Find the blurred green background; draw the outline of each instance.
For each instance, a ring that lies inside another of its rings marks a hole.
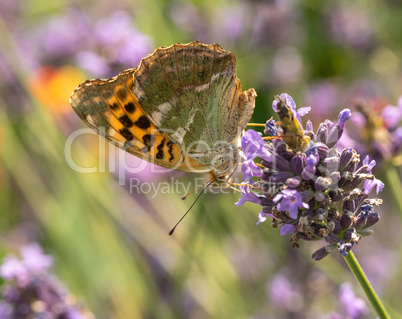
[[[316,128],[326,117],[335,121],[341,109],[352,105],[356,98],[368,99],[380,107],[389,104],[395,105],[402,92],[402,2],[393,0],[339,1],[258,1],[226,1],[222,0],[192,1],[145,0],[141,1],[19,1],[1,0],[0,8],[0,252],[2,256],[29,242],[38,241],[56,260],[55,271],[69,290],[99,318],[329,318],[334,312],[348,317],[338,297],[338,286],[347,281],[356,284],[338,253],[318,262],[311,261],[310,255],[323,244],[302,242],[300,249],[291,249],[288,237],[283,237],[267,222],[257,226],[259,207],[249,203],[240,207],[234,205],[240,194],[204,194],[171,238],[166,234],[192,203],[194,195],[182,202],[183,190],[141,194],[130,188],[130,178],[138,178],[145,183],[172,183],[177,180],[186,185],[194,182],[194,175],[179,173],[132,173],[124,171],[124,166],[113,163],[114,147],[86,131],[74,139],[71,145],[72,159],[79,167],[96,167],[96,172],[85,174],[73,169],[65,155],[66,140],[85,126],[69,106],[69,95],[78,84],[89,78],[113,76],[125,69],[138,66],[141,59],[158,47],[198,40],[204,43],[217,43],[237,55],[237,74],[244,90],[254,86],[258,94],[253,122],[263,123],[271,116],[273,95],[285,92],[291,95],[299,106],[313,106],[309,116]],[[374,228],[375,234],[361,242],[354,250],[392,316],[402,311],[399,299],[402,289],[400,218],[387,186],[381,196],[388,200],[380,212],[382,219]],[[363,296],[356,285],[355,294]],[[131,158],[134,167],[140,163]]]

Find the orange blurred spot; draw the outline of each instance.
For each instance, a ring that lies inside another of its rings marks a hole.
[[[69,101],[70,95],[77,85],[86,79],[84,72],[77,68],[72,66],[65,66],[58,68],[51,66],[44,66],[37,69],[27,82],[32,95],[49,111],[56,117],[64,115],[72,111]]]

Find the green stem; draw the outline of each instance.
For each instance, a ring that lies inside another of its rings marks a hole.
[[[377,295],[367,278],[363,270],[351,250],[345,258],[345,259],[350,269],[356,278],[371,304],[375,310],[377,314],[380,319],[390,319],[390,317]]]
[[[386,180],[386,185],[387,189],[389,188],[393,196],[395,203],[397,207],[398,212],[402,217],[402,185],[397,171],[395,167],[390,163],[385,167],[384,172],[385,176],[387,181]]]

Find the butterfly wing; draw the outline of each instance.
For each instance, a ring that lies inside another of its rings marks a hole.
[[[110,79],[99,79],[87,81],[79,85],[71,95],[70,102],[74,110],[85,123],[114,144],[132,154],[150,162],[165,167],[185,171],[194,171],[205,172],[210,171],[211,167],[201,164],[185,154],[167,135],[156,127],[141,107],[133,93],[133,75],[137,69],[129,69]]]
[[[153,123],[158,127],[187,154],[198,162],[209,165],[214,155],[211,151],[214,147],[214,143],[222,141],[231,143],[240,136],[240,132],[244,129],[254,110],[254,102],[256,95],[253,88],[241,94],[240,81],[236,78],[235,69],[235,54],[223,50],[218,44],[204,45],[197,41],[187,44],[178,44],[157,49],[153,54],[142,60],[141,64],[134,74],[133,92],[136,98]]]

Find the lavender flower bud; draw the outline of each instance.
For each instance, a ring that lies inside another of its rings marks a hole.
[[[352,114],[350,110],[349,109],[345,109],[341,111],[338,117],[338,123],[339,129],[343,130],[346,122],[350,118]]]
[[[288,179],[294,176],[294,174],[289,171],[285,171],[283,172],[279,172],[274,174],[272,178],[273,182],[278,183],[285,183],[287,179]]]
[[[293,157],[290,162],[290,167],[292,171],[295,175],[300,175],[302,172],[306,164],[306,159],[305,155],[297,155]]]
[[[343,237],[347,242],[358,243],[361,237],[360,235],[356,233],[356,229],[352,227],[348,229],[344,232]]]
[[[352,175],[352,179],[349,181],[345,180],[342,186],[345,192],[349,192],[358,187],[362,182],[366,180],[368,176],[367,173],[368,168],[367,166],[363,166],[354,174]]]
[[[365,225],[363,229],[367,229],[367,228],[372,226],[379,221],[380,217],[377,213],[373,213],[375,214],[372,214],[368,217]]]
[[[316,142],[326,143],[327,138],[328,134],[327,129],[325,126],[321,125],[320,126],[318,129],[316,136]]]
[[[337,123],[338,131],[337,129],[338,136],[337,140],[339,140],[341,137],[342,136],[345,124],[345,123],[351,116],[351,112],[349,109],[345,109],[341,111],[338,117],[338,125]],[[333,146],[327,145],[330,147],[332,147]],[[335,145],[336,141],[334,144]]]
[[[358,231],[363,228],[366,225],[367,221],[367,217],[369,217],[363,214],[359,214],[359,215],[356,220],[356,224],[355,222],[354,228]]]
[[[349,211],[344,211],[341,216],[340,221],[340,225],[341,223],[342,230],[345,230],[352,226],[355,220],[355,218],[353,212]]]
[[[331,185],[332,181],[330,178],[326,177],[318,176],[314,183],[314,187],[316,190],[323,191],[325,190]]]
[[[339,138],[339,128],[337,124],[333,124],[329,129],[327,138],[326,143],[328,146],[328,147],[332,148],[338,142]]]
[[[288,178],[285,183],[285,185],[286,185],[290,188],[297,188],[301,183],[301,177],[299,176],[295,176],[297,177]]]
[[[314,196],[314,192],[310,190],[306,190],[304,191],[299,191],[299,193],[304,203],[305,201],[306,203],[310,201]]]
[[[337,244],[339,240],[338,241],[338,236],[337,236],[333,233],[329,234],[326,238],[325,236],[325,239],[329,244]]]
[[[340,156],[339,165],[339,170],[342,171],[348,166],[349,166],[352,161],[354,154],[356,154],[355,150],[354,149],[350,147],[351,148],[344,148]]]
[[[320,209],[317,209],[316,214],[317,219],[319,222],[323,222],[327,219],[328,215],[328,210],[322,208],[318,208]]]
[[[318,162],[318,161],[317,157],[311,154],[311,155],[308,156],[306,160],[306,165],[302,173],[302,178],[306,180],[313,179],[314,175],[316,171],[316,166]]]
[[[263,158],[262,165],[264,166],[275,170],[282,171],[289,171],[290,169],[290,165],[289,161],[288,161],[282,157],[277,155],[273,155],[271,159],[268,161],[264,159]]]
[[[352,200],[345,199],[342,203],[342,211],[348,210],[349,211],[354,212],[356,209],[355,202],[356,201]]]
[[[341,177],[340,172],[336,171],[337,172],[332,172],[330,176],[332,183],[332,185],[336,184],[340,181]]]
[[[280,138],[279,138],[272,140],[272,143],[276,151],[279,153],[286,150],[287,146],[285,142]]]
[[[318,202],[322,202],[325,198],[325,196],[323,192],[321,191],[316,191],[315,194],[315,200]]]
[[[317,142],[316,144],[317,150],[320,160],[324,160],[327,156],[328,158],[329,150],[329,149],[327,145],[323,143]]]
[[[327,245],[319,249],[312,254],[312,259],[316,261],[320,260],[324,258],[329,255],[332,251],[336,249],[336,245],[334,244],[330,244],[332,245]]]
[[[326,172],[330,173],[335,171],[339,171],[339,158],[337,157],[327,157],[326,159],[322,161],[323,165],[318,169],[322,172]]]
[[[337,220],[333,220],[335,225],[334,228],[333,233],[337,235],[339,235],[341,233],[342,229],[340,222]]]
[[[313,131],[313,125],[311,121],[309,120],[307,120],[306,125],[306,131]]]
[[[342,200],[344,196],[344,192],[342,188],[337,188],[333,190],[332,189],[329,193],[329,196],[333,202],[338,202]]]

